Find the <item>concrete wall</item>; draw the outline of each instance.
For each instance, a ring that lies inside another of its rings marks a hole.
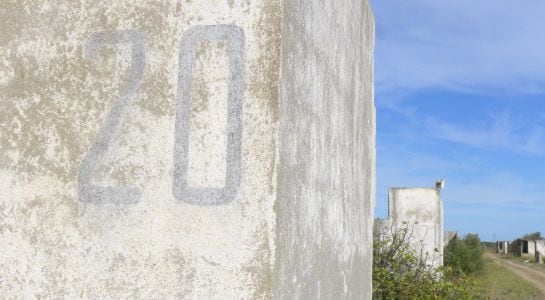
[[[407,225],[414,232],[414,238],[411,239],[411,245],[417,253],[421,253],[423,257],[428,257],[430,262],[437,266],[442,266],[443,262],[443,205],[440,196],[440,189],[432,188],[389,188],[389,218],[394,228],[402,228]]]
[[[536,241],[534,240],[529,240],[517,239],[515,242],[515,250],[516,248],[515,254],[519,256],[533,257],[535,256],[536,246]]]
[[[260,0],[256,1],[122,1],[79,2],[55,1],[1,1],[0,6],[0,198],[0,293],[7,298],[164,298],[203,299],[298,298],[371,298],[371,236],[374,201],[374,152],[375,122],[372,80],[374,28],[368,1],[336,2]]]
[[[497,241],[496,246],[497,249],[496,250],[497,253],[506,254],[510,253],[509,252],[510,242],[508,241]]]
[[[535,261],[540,264],[544,263],[545,249],[545,240],[535,240]]]
[[[522,240],[522,242],[526,244],[527,246],[527,251],[525,251],[526,246],[525,248],[524,244],[523,245],[522,255],[525,256],[535,257],[536,244],[534,240]]]
[[[372,227],[374,202],[364,199],[374,199],[374,184],[375,112],[373,103],[372,68],[372,52],[374,31],[371,12],[365,1],[305,1],[285,1],[283,35],[283,47],[280,130],[280,142],[278,178],[279,200],[277,210],[278,233],[277,264],[277,293],[282,300],[301,294],[306,299],[330,299],[338,297],[357,298],[371,298]]]

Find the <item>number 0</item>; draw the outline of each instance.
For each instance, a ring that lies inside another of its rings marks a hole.
[[[186,31],[182,36],[180,47],[177,100],[176,107],[174,160],[173,181],[173,194],[177,200],[193,204],[208,205],[217,205],[226,204],[234,200],[239,188],[241,179],[241,150],[242,128],[243,88],[244,33],[241,27],[233,25],[208,25],[204,26],[195,26]],[[226,173],[225,184],[224,188],[202,188],[188,187],[187,183],[188,167],[189,125],[189,113],[191,105],[192,81],[193,68],[195,57],[195,44],[200,41],[208,41],[213,42],[226,41],[229,45],[228,51],[229,63],[227,138]]]

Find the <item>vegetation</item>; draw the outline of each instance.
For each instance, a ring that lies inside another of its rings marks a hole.
[[[496,249],[497,245],[496,242],[490,242],[482,241],[481,244],[482,245],[485,247],[486,251],[488,251],[495,252],[497,248]]]
[[[436,253],[426,253],[419,256],[410,246],[409,241],[414,238],[413,231],[407,226],[385,235],[375,234],[373,253],[373,299],[471,299],[480,297],[475,285],[468,279],[460,269],[447,266],[438,270],[434,268],[432,262],[436,257]]]
[[[456,239],[451,240],[445,249],[444,254],[444,263],[446,266],[450,266],[455,269],[461,270],[464,274],[468,275],[477,271],[482,270],[484,263],[483,254],[484,250],[479,237],[477,234],[467,234],[464,239]]]
[[[486,247],[476,234],[468,234],[462,239],[453,239],[444,250],[444,267],[436,270],[431,266],[436,254],[424,253],[420,255],[410,247],[409,241],[415,237],[408,225],[398,230],[384,235],[375,233],[373,255],[373,299],[541,299],[541,295],[537,289],[514,273],[488,259],[483,259],[483,252]],[[525,235],[526,239],[541,239],[541,233],[534,233]]]
[[[526,234],[521,238],[524,240],[539,240],[543,239],[540,232],[535,232],[533,233]]]
[[[471,277],[475,282],[477,286],[482,292],[484,297],[491,299],[540,299],[540,294],[538,290],[512,272],[503,267],[498,265],[485,258],[484,262],[483,269],[472,274]]]

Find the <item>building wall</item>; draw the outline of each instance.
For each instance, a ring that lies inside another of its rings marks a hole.
[[[299,298],[304,299],[371,298],[372,228],[373,224],[375,159],[375,110],[373,100],[373,57],[374,35],[373,18],[367,1],[304,1],[285,1],[283,28],[281,102],[279,133],[280,145],[279,155],[277,220],[278,224],[276,253],[278,270],[276,291],[279,299]]]
[[[440,196],[440,189],[432,188],[391,188],[389,191],[389,218],[394,228],[402,228],[406,226],[414,232],[414,238],[411,239],[411,244],[414,249],[424,257],[427,256],[432,259],[435,266],[442,266],[443,262],[443,205]]]
[[[515,250],[516,248],[515,254],[519,256],[526,256],[533,257],[535,256],[536,246],[536,241],[534,240],[529,240],[517,239],[515,243]]]
[[[497,251],[495,252],[503,254],[507,254],[509,253],[510,243],[509,241],[497,241]]]
[[[537,243],[533,240],[529,240],[528,243],[528,252],[527,254],[532,257],[535,256],[536,244]]]
[[[0,6],[0,180],[0,293],[7,298],[170,298],[193,299],[305,298],[318,297],[371,298],[371,236],[374,201],[374,155],[375,121],[372,84],[373,18],[367,1],[344,3],[333,2],[261,0],[253,1],[121,1],[1,1]]]
[[[535,240],[535,254],[536,262],[539,263],[543,263],[545,252],[545,240]]]

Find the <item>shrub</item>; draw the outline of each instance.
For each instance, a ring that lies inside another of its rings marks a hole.
[[[526,234],[521,238],[524,240],[539,240],[543,239],[540,232],[535,232],[533,233]]]
[[[464,239],[458,239],[456,238],[450,241],[444,252],[444,264],[453,268],[461,270],[464,274],[468,275],[477,271],[482,270],[484,263],[483,254],[484,250],[481,244],[479,236],[476,234],[467,234]]]
[[[373,250],[373,299],[471,299],[479,296],[474,284],[468,280],[461,270],[451,267],[435,269],[432,264],[435,255],[418,256],[417,252],[411,248],[409,241],[414,237],[412,230],[407,225],[384,236],[375,232]]]

